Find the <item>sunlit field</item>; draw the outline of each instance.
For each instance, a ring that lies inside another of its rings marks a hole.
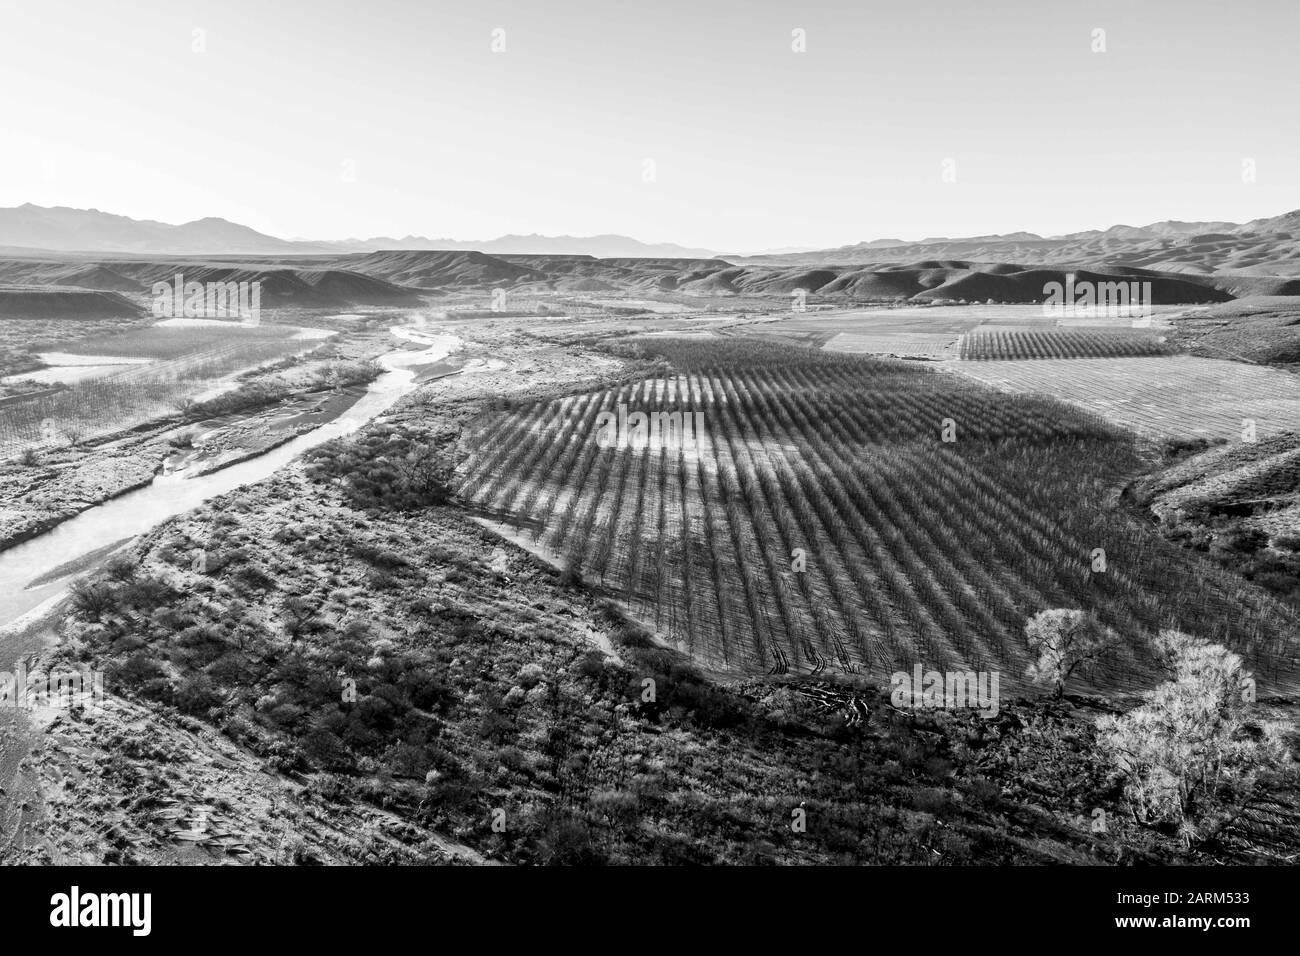
[[[1155,671],[1150,642],[1161,627],[1186,626],[1230,645],[1287,681],[1294,679],[1284,648],[1297,632],[1297,615],[1159,538],[1107,497],[1138,466],[1131,438],[1096,416],[1045,399],[1005,394],[911,364],[743,340],[641,339],[672,362],[663,377],[515,408],[485,424],[458,485],[464,497],[527,533],[575,572],[600,582],[630,609],[708,666],[745,672],[890,672],[920,660],[943,666],[1001,670],[1013,682],[1030,660],[1022,632],[1027,618],[1048,607],[1084,607],[1125,637],[1097,679],[1107,689],[1140,687]],[[601,447],[597,415],[620,408],[649,412],[702,413],[703,433],[696,444],[668,441],[645,448]],[[1104,573],[1092,568],[1099,548],[1110,558]]]

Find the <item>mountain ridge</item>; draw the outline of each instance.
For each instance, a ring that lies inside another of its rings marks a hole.
[[[339,240],[281,239],[219,217],[205,217],[178,225],[87,209],[62,206],[43,207],[27,202],[21,206],[0,208],[0,246],[7,251],[40,251],[100,254],[121,253],[178,255],[201,254],[318,254],[416,249],[443,251],[477,251],[493,254],[588,254],[603,258],[628,257],[667,258],[714,258],[717,252],[669,243],[648,243],[615,233],[584,237],[510,234],[489,240],[431,239],[423,236],[355,238]]]
[[[1025,231],[964,237],[927,237],[916,242],[884,237],[831,248],[770,251],[748,255],[728,255],[671,243],[649,243],[612,233],[590,236],[511,234],[488,240],[458,240],[417,236],[333,240],[281,239],[219,217],[207,217],[175,225],[88,209],[28,204],[0,209],[0,249],[7,253],[42,253],[157,255],[335,255],[409,250],[482,253],[488,255],[588,256],[598,259],[719,260],[737,264],[842,265],[953,259],[1020,263],[1032,261],[1061,266],[1125,266],[1195,274],[1300,275],[1300,209],[1247,222],[1164,220],[1139,227],[1124,224],[1048,237]]]

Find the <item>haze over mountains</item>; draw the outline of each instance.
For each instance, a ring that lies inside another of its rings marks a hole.
[[[27,205],[0,209],[0,245],[15,253],[28,250],[97,254],[162,255],[320,255],[399,250],[423,250],[511,255],[589,256],[594,258],[723,259],[736,264],[861,265],[956,259],[985,262],[1125,266],[1172,272],[1206,274],[1229,272],[1245,275],[1300,275],[1300,210],[1241,224],[1221,221],[1164,221],[1141,226],[1120,225],[1050,237],[1025,232],[969,237],[929,237],[913,241],[883,238],[822,250],[782,250],[749,255],[733,255],[668,243],[652,244],[614,234],[585,237],[530,235],[509,235],[490,240],[457,240],[416,236],[334,240],[285,240],[213,216],[176,226],[92,210]]]
[[[650,244],[616,234],[585,237],[526,235],[509,235],[486,241],[464,241],[416,236],[321,241],[280,239],[224,219],[211,217],[176,225],[89,210],[60,207],[42,207],[31,204],[0,209],[0,247],[67,252],[184,255],[273,254],[312,254],[400,249],[467,251],[520,254],[583,254],[601,257],[650,257],[709,258],[717,253],[668,243]]]
[[[1063,282],[1066,272],[1095,281],[1150,281],[1152,301],[1158,304],[1219,302],[1248,295],[1300,295],[1300,211],[1247,223],[1165,221],[1138,227],[1122,225],[1049,238],[1026,232],[974,237],[931,237],[915,242],[881,238],[835,249],[724,257],[671,244],[649,245],[617,234],[592,237],[507,236],[481,243],[419,238],[291,242],[215,217],[174,225],[85,210],[26,205],[0,212],[0,315],[94,314],[140,308],[153,283],[170,281],[181,270],[189,281],[261,282],[266,307],[331,308],[420,305],[426,295],[487,295],[499,287],[519,296],[556,294],[715,297],[785,297],[801,289],[825,303],[909,302],[1038,302],[1048,282]]]
[[[584,237],[533,235],[508,235],[486,241],[463,241],[410,236],[401,239],[381,237],[362,240],[352,239],[329,242],[325,244],[334,251],[428,250],[447,251],[474,251],[492,254],[556,255],[587,255],[600,258],[639,257],[664,258],[713,258],[719,254],[708,250],[690,248],[671,243],[648,244],[628,237],[612,234]]]
[[[64,252],[170,254],[277,253],[326,251],[327,245],[309,243],[310,249],[300,249],[304,244],[281,240],[220,218],[206,218],[178,225],[146,220],[138,220],[93,209],[88,210],[65,207],[41,207],[29,203],[16,207],[0,209],[0,246]]]
[[[1245,223],[1164,221],[1142,226],[1116,225],[1104,230],[1090,230],[1047,238],[1028,232],[962,238],[930,237],[914,242],[879,240],[805,253],[743,257],[734,261],[748,263],[825,265],[906,262],[927,259],[964,259],[989,262],[1092,266],[1120,266],[1169,272],[1202,274],[1229,273],[1251,276],[1300,276],[1300,210]]]
[[[1064,281],[1066,272],[1096,282],[1150,282],[1151,302],[1162,304],[1219,302],[1244,296],[1300,294],[1300,211],[1245,224],[1165,222],[1046,238],[1029,233],[959,238],[931,238],[913,243],[880,239],[831,250],[723,258],[672,245],[650,246],[625,237],[507,237],[481,244],[494,251],[446,247],[473,244],[424,239],[310,242],[282,240],[221,219],[206,219],[177,226],[85,210],[28,206],[0,211],[0,274],[0,315],[98,314],[142,309],[152,286],[183,272],[187,281],[261,282],[265,307],[328,308],[420,305],[427,295],[488,295],[500,287],[515,295],[668,295],[715,300],[719,297],[787,297],[801,289],[825,304],[985,302],[1031,303],[1041,301],[1048,283]],[[620,255],[591,255],[582,250],[625,251]],[[555,252],[512,252],[517,249],[559,249]]]

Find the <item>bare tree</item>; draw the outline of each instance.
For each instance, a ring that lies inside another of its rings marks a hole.
[[[88,431],[80,422],[70,421],[64,424],[62,428],[63,435],[67,440],[69,447],[74,447],[78,445],[87,437]]]
[[[1116,633],[1100,624],[1094,613],[1068,609],[1052,609],[1039,612],[1027,622],[1025,630],[1030,649],[1039,656],[1027,669],[1026,675],[1032,682],[1052,686],[1055,698],[1063,697],[1067,681],[1077,672],[1086,671],[1095,665],[1098,659],[1118,641]]]

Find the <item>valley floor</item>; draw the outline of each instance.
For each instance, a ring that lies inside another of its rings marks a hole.
[[[5,863],[734,863],[1079,864],[1219,862],[1278,863],[1300,851],[1294,794],[1252,809],[1210,845],[1187,852],[1174,834],[1136,825],[1125,812],[1114,777],[1098,756],[1094,720],[1117,705],[1096,696],[1050,700],[1005,697],[998,715],[896,710],[875,675],[796,677],[709,674],[626,618],[619,604],[484,527],[458,503],[430,504],[419,497],[431,449],[462,457],[479,429],[513,407],[621,385],[647,373],[647,359],[545,342],[494,322],[456,326],[475,362],[466,372],[427,383],[356,436],[325,446],[258,484],[231,492],[146,534],[50,620],[44,664],[103,669],[109,696],[103,706],[30,714],[27,725],[5,724]],[[1260,702],[1270,715],[1294,719],[1294,702],[1275,697]]]

